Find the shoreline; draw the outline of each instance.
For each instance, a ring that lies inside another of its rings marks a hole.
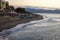
[[[23,19],[19,18],[18,20],[15,20],[11,22],[1,25],[0,24],[1,29],[0,27],[0,32],[4,30],[12,28],[19,24],[25,23],[36,20],[42,20],[43,18],[43,16],[42,15],[32,14],[33,17],[28,19],[27,17],[27,19]]]

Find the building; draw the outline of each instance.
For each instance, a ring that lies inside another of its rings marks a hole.
[[[5,10],[3,9],[6,8],[6,4],[5,0],[0,0],[0,11],[1,11]]]

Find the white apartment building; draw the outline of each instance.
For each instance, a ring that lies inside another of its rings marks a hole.
[[[5,0],[0,0],[0,11],[1,11],[5,10],[3,9],[6,8],[6,4]]]

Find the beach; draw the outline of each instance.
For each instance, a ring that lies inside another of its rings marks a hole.
[[[44,18],[40,15],[35,14],[31,16],[33,17],[31,18],[27,18],[25,19],[12,17],[6,16],[3,17],[3,15],[0,19],[1,23],[0,21],[0,32],[3,30],[9,29],[14,27],[19,24],[25,23],[35,20],[40,20]],[[1,20],[2,20],[2,21],[1,22]]]

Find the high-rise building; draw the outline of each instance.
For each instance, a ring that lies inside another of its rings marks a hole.
[[[5,10],[3,9],[6,8],[6,4],[5,0],[0,0],[0,11],[1,11]]]

